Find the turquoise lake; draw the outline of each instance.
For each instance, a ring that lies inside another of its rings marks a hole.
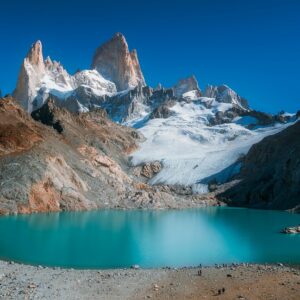
[[[167,266],[175,267],[205,265],[239,262],[266,263],[282,262],[287,263],[300,263],[300,235],[287,235],[279,233],[282,228],[288,226],[294,226],[300,224],[300,215],[283,212],[220,207],[210,207],[201,209],[158,211],[128,211],[110,210],[87,212],[72,212],[28,215],[6,216],[0,218],[0,258],[31,264],[78,268],[122,268],[137,264],[144,268],[162,267]]]

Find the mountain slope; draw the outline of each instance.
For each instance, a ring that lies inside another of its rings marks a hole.
[[[56,100],[50,99],[38,110],[32,114],[33,118],[26,112],[11,98],[0,99],[0,214],[42,212],[72,210],[84,210],[100,208],[162,208],[199,207],[205,205],[216,205],[218,202],[213,194],[206,197],[199,197],[191,195],[177,195],[168,186],[152,187],[130,174],[128,156],[136,149],[142,137],[133,129],[116,124],[107,118],[105,111],[97,109],[92,112],[75,114],[57,106]]]
[[[194,192],[201,193],[208,192],[208,184],[213,181],[224,183],[239,171],[240,163],[237,161],[245,155],[253,144],[258,142],[266,136],[279,132],[290,124],[275,124],[271,126],[255,127],[259,121],[255,118],[246,116],[240,117],[234,113],[235,103],[223,103],[211,98],[202,98],[192,101],[182,101],[173,103],[168,109],[170,113],[167,118],[157,118],[146,121],[138,130],[147,138],[139,149],[132,154],[132,164],[137,165],[147,162],[160,161],[162,165],[162,170],[150,180],[150,184],[167,184],[189,186],[193,187]],[[215,124],[215,119],[218,114],[221,121]],[[254,123],[254,129],[247,128]]]
[[[295,124],[276,134],[265,138],[260,142],[252,146],[244,160],[240,175],[240,182],[222,195],[227,198],[231,205],[273,209],[293,209],[300,212],[300,120]]]

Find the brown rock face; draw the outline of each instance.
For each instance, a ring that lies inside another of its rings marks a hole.
[[[125,37],[120,33],[116,33],[113,38],[97,49],[92,62],[92,68],[97,70],[103,77],[115,83],[117,88],[119,91],[138,86],[146,86],[145,81],[140,66],[138,59],[136,50],[132,50],[130,53]]]
[[[30,119],[28,115],[14,102],[12,98],[6,98],[4,99],[0,99],[0,158],[2,155],[19,153],[30,149],[36,144],[44,140],[39,130],[38,126],[32,122],[29,122]]]
[[[150,179],[151,178],[156,174],[160,172],[161,168],[162,167],[160,162],[158,161],[154,161],[156,162],[148,163],[147,163],[142,167],[141,174],[142,175],[145,177]]]
[[[42,50],[42,46],[41,41],[38,40],[32,45],[25,59],[27,59],[30,64],[34,66],[35,66],[43,71],[44,69],[44,62]]]

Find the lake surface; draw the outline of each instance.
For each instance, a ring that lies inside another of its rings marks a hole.
[[[210,265],[217,263],[248,262],[256,263],[275,262],[300,263],[300,235],[287,235],[279,233],[282,228],[288,226],[294,226],[300,224],[300,215],[283,212],[220,207],[211,207],[202,209],[158,211],[115,211],[111,210],[87,212],[73,212],[0,217],[0,258],[32,264],[79,268],[112,268],[129,267],[134,264],[147,268],[168,266],[177,267],[185,266]]]

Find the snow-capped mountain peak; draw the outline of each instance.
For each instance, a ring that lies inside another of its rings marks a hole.
[[[74,94],[74,91],[81,88],[87,87],[92,90],[93,94],[98,95],[111,95],[117,92],[116,85],[105,78],[95,70],[85,70],[78,72],[72,76],[66,71],[60,62],[52,59],[48,56],[44,61],[41,41],[38,41],[32,45],[21,67],[16,88],[13,95],[28,112],[32,112],[42,106],[49,96],[54,96],[61,100],[64,100]]]

